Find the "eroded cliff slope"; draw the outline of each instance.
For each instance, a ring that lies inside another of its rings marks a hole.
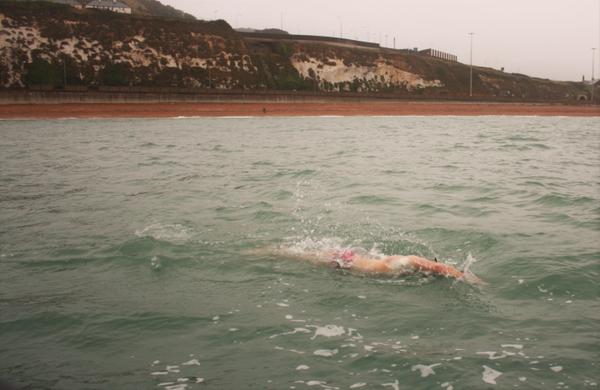
[[[94,10],[79,10],[66,6],[50,4],[7,3],[0,3],[0,85],[5,88],[16,88],[37,85],[136,85],[227,88],[256,87],[256,68],[247,52],[244,42],[225,21],[206,22],[190,20],[166,20],[141,18]]]
[[[93,88],[98,86],[161,87],[177,88],[306,91],[335,94],[362,94],[370,96],[461,98],[468,96],[469,67],[463,64],[439,59],[408,51],[384,49],[376,45],[332,38],[265,34],[239,34],[224,21],[209,22],[183,19],[177,20],[115,14],[107,11],[79,10],[66,6],[48,3],[1,1],[0,9],[0,86],[4,88]],[[573,101],[588,93],[581,83],[552,81],[511,74],[488,68],[475,67],[473,85],[474,97],[492,99]]]

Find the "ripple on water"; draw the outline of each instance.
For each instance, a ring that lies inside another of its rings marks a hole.
[[[444,388],[597,388],[597,313],[600,212],[598,205],[598,127],[593,120],[538,118],[302,118],[163,121],[55,121],[2,122],[0,196],[5,206],[0,234],[0,343],[7,356],[1,369],[27,382],[18,386],[77,389],[82,387],[182,389],[211,388]],[[478,260],[472,270],[490,284],[479,289],[447,279],[414,275],[403,277],[361,275],[283,258],[280,254],[244,253],[245,248],[263,248],[282,243],[291,252],[357,247],[375,257],[387,254],[416,254],[462,267],[471,251]],[[341,136],[351,147],[336,151]],[[451,150],[442,156],[431,152],[442,148]]]
[[[350,197],[349,202],[351,204],[355,204],[378,205],[385,205],[383,204],[392,205],[398,202],[396,199],[389,197],[378,195],[362,195],[358,196]]]
[[[544,195],[535,200],[534,203],[543,205],[547,206],[564,207],[579,205],[596,204],[596,200],[592,198],[584,196],[572,196],[564,194],[557,193],[553,193]]]
[[[142,238],[146,237],[155,239],[156,240],[169,242],[175,244],[183,244],[191,240],[195,234],[194,230],[190,227],[177,223],[170,224],[166,223],[155,223],[135,231],[135,236]]]

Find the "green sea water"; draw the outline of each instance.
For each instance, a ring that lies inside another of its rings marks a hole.
[[[600,124],[598,118],[482,117],[326,117],[318,118],[195,118],[135,120],[0,121],[0,380],[26,389],[487,389],[598,389],[600,356]],[[268,248],[287,248],[298,252],[351,246],[382,254],[417,254],[462,267],[468,260],[472,271],[489,284],[480,288],[452,280],[420,275],[388,277],[355,274],[285,257]]]

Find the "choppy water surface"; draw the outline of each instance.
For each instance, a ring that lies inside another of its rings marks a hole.
[[[18,386],[64,389],[142,388],[147,389],[364,389],[597,388],[599,380],[600,130],[597,118],[363,118],[305,118],[17,121],[0,121],[0,377]],[[265,248],[284,247],[299,250],[352,246],[387,254],[418,254],[461,266],[470,255],[475,261],[471,269],[489,284],[482,289],[440,278],[361,276],[271,254]]]

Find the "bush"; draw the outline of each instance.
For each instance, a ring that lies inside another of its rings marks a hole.
[[[127,64],[119,63],[107,65],[102,72],[102,84],[109,86],[128,86],[132,77],[132,73]]]
[[[40,58],[35,58],[33,62],[26,65],[26,71],[25,82],[27,86],[42,85],[46,85],[59,86],[63,84],[63,76],[62,67],[58,64],[52,64]]]

